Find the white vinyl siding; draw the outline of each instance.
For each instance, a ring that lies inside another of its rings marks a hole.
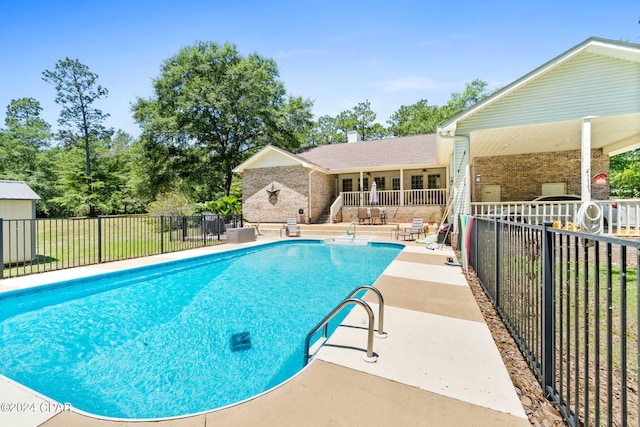
[[[473,130],[579,119],[588,116],[607,116],[640,112],[640,75],[636,62],[583,52],[516,89],[458,123],[458,134],[468,134],[469,130]]]

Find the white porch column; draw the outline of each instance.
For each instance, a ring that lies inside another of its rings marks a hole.
[[[595,116],[588,116],[583,119],[581,134],[581,197],[583,202],[591,201],[591,120]]]
[[[363,200],[363,193],[364,189],[363,184],[363,175],[364,175],[363,171],[360,171],[359,175],[359,206],[363,206],[364,205]]]
[[[404,171],[401,167],[400,172],[400,189],[399,204],[400,206],[404,206]]]

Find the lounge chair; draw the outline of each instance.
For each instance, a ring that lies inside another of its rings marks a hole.
[[[407,229],[398,232],[397,237],[398,239],[401,235],[403,238],[403,240],[413,240],[413,235],[417,235],[419,239],[421,234],[424,234],[424,228],[423,230],[424,222],[424,218],[414,218],[412,222],[412,226],[408,231]]]
[[[286,236],[290,237],[295,236],[300,237],[300,229],[295,218],[288,218],[286,226],[286,231],[285,229]]]

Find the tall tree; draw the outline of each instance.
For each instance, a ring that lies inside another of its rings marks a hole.
[[[222,175],[224,195],[229,195],[233,174],[232,169],[268,142],[288,149],[298,148],[301,143],[301,133],[310,121],[310,102],[297,98],[287,97],[275,61],[253,54],[243,57],[233,44],[218,45],[212,42],[200,42],[193,46],[183,48],[163,63],[160,76],[154,82],[154,95],[150,100],[139,99],[133,107],[134,116],[143,129],[143,137],[149,146],[159,149],[158,145],[165,145],[183,158],[189,156],[188,170],[209,175],[200,182],[206,182],[211,178],[210,174],[217,170]]]
[[[445,118],[445,109],[434,105],[428,105],[428,100],[424,99],[414,104],[408,106],[402,105],[390,118],[387,122],[389,125],[389,131],[396,136],[406,136],[419,134],[432,133],[436,131],[437,127]]]
[[[320,118],[316,126],[316,134],[321,136],[321,140],[325,143],[347,142],[347,133],[355,129],[364,140],[380,139],[388,135],[388,131],[380,124],[375,121],[376,117],[376,113],[371,110],[370,102],[367,100],[359,103],[350,110],[341,111],[334,119],[328,116],[324,116]],[[330,137],[333,140],[327,141]]]
[[[93,142],[100,141],[111,135],[113,131],[104,127],[103,122],[109,116],[93,106],[96,101],[108,96],[108,90],[97,84],[98,75],[90,71],[88,67],[77,60],[66,58],[57,63],[54,70],[44,70],[43,75],[43,80],[54,85],[57,92],[55,102],[62,106],[58,123],[62,129],[58,135],[68,146],[83,147],[85,156],[85,165],[86,199],[89,204],[89,215],[96,216],[95,205],[91,204],[93,190],[91,161],[92,157],[91,148]]]
[[[26,145],[39,149],[46,148],[49,144],[51,136],[51,126],[39,116],[42,110],[39,102],[32,98],[20,98],[22,99],[12,100],[7,108],[5,123],[8,131],[15,138],[19,140]]]
[[[324,145],[343,141],[345,137],[344,133],[336,126],[336,121],[332,116],[325,115],[318,118],[318,120],[314,122],[312,127],[309,130],[307,138],[307,145],[311,146]]]
[[[481,79],[474,79],[474,80],[466,84],[465,90],[461,93],[456,92],[451,93],[451,97],[446,106],[446,119],[444,120],[451,118],[479,102],[491,94],[487,89],[488,83]]]
[[[51,134],[50,125],[39,117],[42,108],[37,100],[30,98],[23,98],[16,100],[12,100],[7,108],[5,121],[6,129],[2,134],[2,139],[0,143],[0,155],[1,161],[0,172],[7,178],[17,179],[27,181],[36,169],[39,152],[48,145]]]
[[[51,138],[51,129],[49,124],[40,117],[42,109],[38,101],[32,98],[23,98],[12,100],[7,108],[5,122],[6,130],[0,130],[0,178],[25,181],[42,199],[36,203],[37,216],[45,216],[57,213],[56,206],[50,200],[58,194],[55,185],[57,179],[50,156],[47,151]]]
[[[394,113],[388,121],[390,131],[396,136],[405,136],[426,133],[431,133],[435,132],[440,124],[479,102],[491,93],[487,90],[487,83],[480,79],[476,79],[466,84],[465,90],[461,93],[457,92],[451,93],[451,97],[445,106],[429,105],[426,99],[423,99],[414,104],[407,106],[402,106]]]

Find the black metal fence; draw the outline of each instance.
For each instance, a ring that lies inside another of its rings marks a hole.
[[[226,241],[226,229],[243,226],[241,215],[228,215],[206,214],[195,216],[105,216],[93,218],[45,219],[0,219],[0,279],[35,273],[62,269],[140,257],[206,246]]]
[[[638,266],[640,259],[640,242],[636,239],[619,239],[554,228],[496,220],[476,218],[473,223],[469,248],[469,260],[484,288],[537,375],[548,398],[556,402],[567,422],[573,426],[637,426],[639,421],[638,383],[640,304]]]

